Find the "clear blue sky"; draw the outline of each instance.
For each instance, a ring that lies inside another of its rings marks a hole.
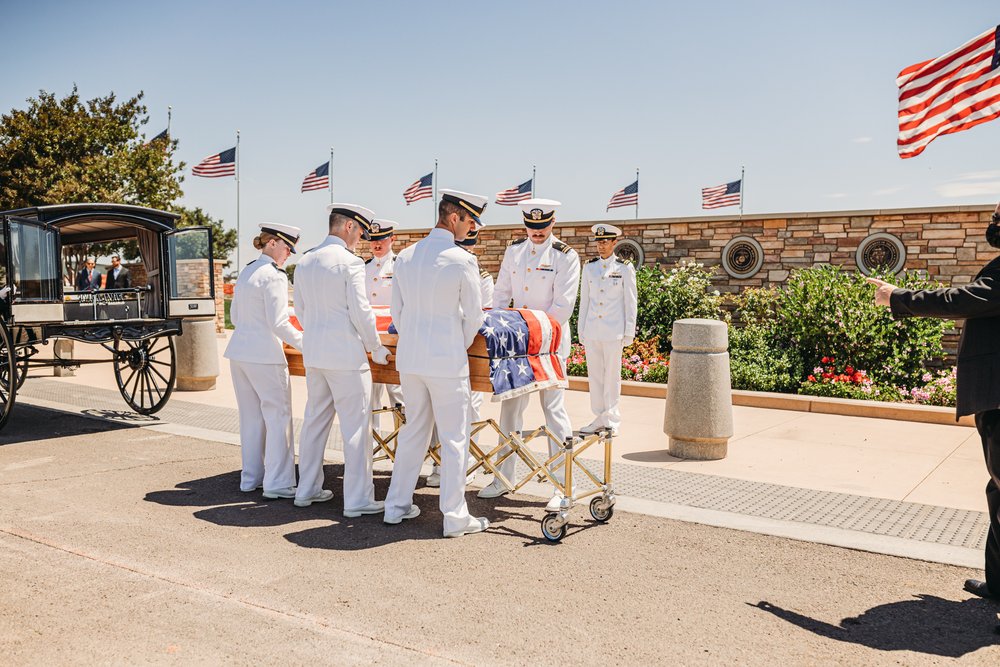
[[[433,220],[430,199],[406,207],[400,193],[440,159],[440,186],[490,194],[528,179],[537,164],[537,195],[562,200],[561,220],[631,219],[633,208],[604,210],[611,193],[631,182],[640,167],[640,217],[700,215],[700,188],[736,179],[746,165],[745,212],[752,213],[993,203],[1000,195],[1000,120],[936,140],[920,157],[901,161],[896,155],[896,73],[910,64],[942,54],[1000,22],[996,1],[778,2],[338,2],[68,2],[4,0],[0,111],[20,107],[41,88],[64,96],[75,82],[86,99],[113,91],[123,98],[143,89],[150,112],[149,138],[166,127],[168,104],[173,106],[172,136],[180,140],[178,156],[187,163],[183,202],[236,225],[235,182],[191,177],[189,168],[207,155],[231,147],[241,129],[243,262],[254,255],[249,242],[258,221],[278,221],[303,227],[306,248],[324,236],[326,192],[299,193],[300,182],[334,150],[333,188],[337,200],[360,203],[405,227],[428,226]],[[518,222],[517,208],[493,206],[485,214],[487,225]]]

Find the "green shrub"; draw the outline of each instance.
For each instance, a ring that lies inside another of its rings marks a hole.
[[[660,352],[669,352],[673,322],[679,319],[694,318],[721,319],[719,292],[711,284],[712,271],[697,263],[681,264],[665,273],[660,267],[642,267],[637,273],[638,308],[637,327],[637,338],[644,340],[660,337]]]
[[[769,327],[754,322],[743,327],[729,326],[729,344],[731,379],[733,389],[774,392],[794,392],[798,387],[804,371],[794,352],[774,344]]]

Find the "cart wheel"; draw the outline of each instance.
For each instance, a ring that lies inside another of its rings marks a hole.
[[[29,364],[28,360],[35,352],[34,348],[27,345],[29,336],[25,328],[18,327],[12,337],[14,349],[16,378],[16,387],[19,391],[26,378]]]
[[[5,324],[0,320],[0,429],[6,424],[15,401],[17,386],[16,376],[17,372],[15,363],[16,357],[11,342],[10,332]]]
[[[119,340],[115,341],[115,351],[114,368],[116,380],[123,397],[130,407],[140,414],[147,415],[157,412],[165,405],[174,387],[176,368],[174,345],[171,336],[163,336],[141,341]]]
[[[543,519],[541,523],[541,528],[543,536],[548,540],[554,542],[559,542],[565,536],[567,529],[566,523],[562,522],[558,513],[548,513]]]
[[[614,513],[614,505],[609,503],[603,497],[597,496],[591,500],[589,507],[591,516],[598,522],[604,523],[610,520]]]

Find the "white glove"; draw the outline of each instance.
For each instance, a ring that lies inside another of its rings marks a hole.
[[[391,353],[389,349],[384,346],[381,346],[372,353],[372,359],[376,364],[383,365],[388,365],[388,358]]]
[[[634,337],[630,336],[625,336],[623,339],[623,347],[627,347],[633,343],[634,341]]]

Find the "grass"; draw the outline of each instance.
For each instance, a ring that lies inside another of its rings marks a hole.
[[[225,329],[233,329],[235,328],[230,318],[230,314],[232,299],[230,298],[225,298],[224,301],[225,323]]]

